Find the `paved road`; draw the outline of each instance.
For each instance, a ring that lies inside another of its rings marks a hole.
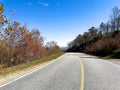
[[[40,69],[33,73],[19,79],[15,81],[4,86],[0,87],[0,90],[120,90],[120,65],[119,65],[105,61],[101,59],[95,58],[97,57],[87,55],[80,53],[68,53],[59,58],[54,62],[41,69]]]

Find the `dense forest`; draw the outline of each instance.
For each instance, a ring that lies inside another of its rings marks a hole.
[[[25,63],[29,61],[44,57],[52,54],[56,54],[62,51],[60,49],[59,47],[55,41],[51,41],[46,43],[46,45],[44,45],[44,40],[42,36],[41,35],[40,31],[38,29],[28,30],[28,29],[25,23],[25,25],[21,25],[19,22],[15,21],[10,21],[10,19],[6,16],[4,14],[4,7],[1,3],[0,6],[0,67],[2,68],[13,66],[19,64]]]
[[[115,7],[111,10],[110,19],[107,23],[102,22],[98,28],[97,28],[93,26],[89,29],[88,28],[88,32],[84,32],[84,34],[83,35],[79,34],[75,39],[68,44],[68,50],[66,51],[71,52],[82,52],[91,54],[101,56],[109,56],[117,58],[120,58],[120,9],[117,7]]]

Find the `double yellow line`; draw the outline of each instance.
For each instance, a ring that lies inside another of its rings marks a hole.
[[[81,85],[80,90],[84,90],[84,67],[83,63],[81,59],[79,59],[81,67]]]

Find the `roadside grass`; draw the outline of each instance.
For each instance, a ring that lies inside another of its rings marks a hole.
[[[120,56],[118,55],[110,54],[112,55],[108,55],[104,57],[102,58],[104,59],[120,59]]]
[[[47,62],[51,61],[55,59],[64,54],[65,53],[58,53],[60,54],[56,54],[44,57],[43,58],[32,61],[22,64],[10,67],[1,69],[0,72],[0,76],[3,76],[8,74],[13,73],[17,71],[29,68],[33,66],[41,64]]]
[[[105,59],[111,59],[112,57],[112,55],[109,55],[101,58]]]

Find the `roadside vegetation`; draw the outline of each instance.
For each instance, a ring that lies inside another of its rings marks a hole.
[[[26,69],[34,66],[37,65],[47,62],[51,61],[55,59],[64,54],[62,51],[61,53],[57,54],[55,54],[41,58],[36,60],[25,63],[18,65],[6,68],[0,70],[0,76],[2,76],[13,73],[17,71]]]
[[[12,69],[7,67],[10,67],[14,68],[13,69],[13,71],[21,68],[28,67],[28,66],[43,62],[48,61],[55,58],[56,57],[62,52],[60,48],[55,41],[51,41],[46,43],[46,45],[44,45],[44,39],[39,30],[37,29],[30,30],[28,29],[26,23],[25,25],[21,25],[19,22],[15,21],[11,21],[8,17],[4,15],[4,7],[1,3],[0,5],[0,73],[2,73],[2,71],[1,71],[3,68],[7,68],[7,69],[3,69],[8,71],[7,72],[10,70]],[[28,64],[23,64],[23,63],[27,63]],[[13,67],[11,66],[15,66],[17,67]],[[20,66],[16,66],[17,65],[19,65]],[[53,55],[56,54],[55,56]],[[18,64],[22,64],[20,65]],[[32,61],[34,62],[31,62]]]
[[[66,51],[71,52],[82,52],[95,55],[109,58],[120,58],[120,9],[117,7],[115,7],[111,10],[110,19],[107,23],[103,23],[103,21],[98,28],[97,28],[93,26],[89,29],[88,28],[88,32],[84,32],[84,34],[83,35],[79,34],[75,39],[68,44],[68,50]]]

